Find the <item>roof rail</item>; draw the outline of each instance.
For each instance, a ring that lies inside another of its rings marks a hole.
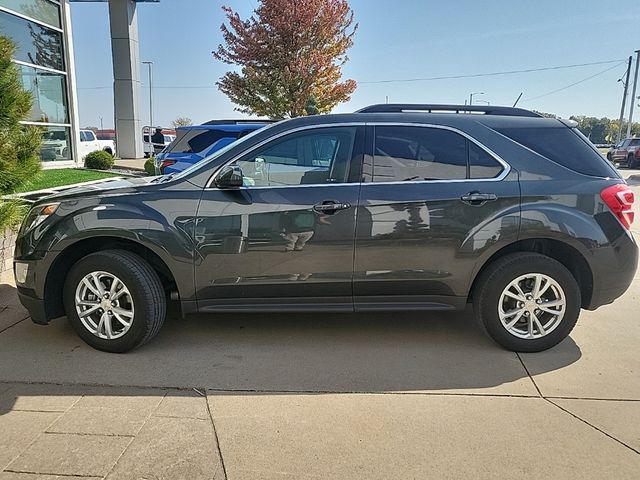
[[[531,111],[519,108],[500,106],[458,105],[427,104],[379,104],[366,107],[357,111],[356,113],[391,113],[414,112],[441,113],[471,113],[493,115],[531,117],[540,117],[540,115]]]
[[[203,125],[215,125],[244,124],[268,123],[273,123],[277,120],[259,119],[248,119],[226,120],[213,120],[203,123]]]

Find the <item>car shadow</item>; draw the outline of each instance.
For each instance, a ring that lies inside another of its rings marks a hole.
[[[66,395],[82,386],[84,394],[91,394],[91,386],[113,386],[120,396],[129,394],[120,387],[143,387],[146,395],[169,395],[193,388],[213,394],[223,394],[228,391],[261,394],[290,392],[309,393],[419,392],[512,395],[538,395],[518,355],[500,348],[484,335],[474,323],[470,310],[463,313],[439,312],[390,312],[347,314],[239,314],[197,315],[182,319],[172,314],[158,336],[148,344],[127,354],[110,354],[93,350],[81,341],[63,317],[44,327],[25,321],[0,334],[0,382],[0,414],[9,410],[20,395]],[[537,354],[550,356],[544,371],[558,370],[575,362],[581,357],[580,348],[570,337],[552,350]],[[2,387],[18,381],[4,393]]]

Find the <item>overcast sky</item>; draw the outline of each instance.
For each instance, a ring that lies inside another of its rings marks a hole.
[[[640,47],[640,10],[637,0],[617,0],[613,2],[598,0],[446,0],[350,0],[359,26],[344,75],[360,83],[351,101],[336,107],[335,112],[350,112],[369,104],[385,102],[387,95],[391,102],[436,103],[464,103],[471,92],[485,92],[475,99],[511,106],[520,93],[524,92],[520,106],[566,116],[579,115],[618,117],[623,86],[616,81],[625,73],[627,57]],[[220,6],[225,3],[237,10],[243,18],[249,16],[259,0],[162,0],[156,4],[139,4],[138,11],[141,59],[154,61],[154,123],[166,126],[177,116],[188,116],[197,123],[216,118],[240,118],[232,103],[215,88],[215,83],[229,67],[212,59],[211,53],[221,41],[220,26],[224,19]],[[107,3],[73,3],[72,7],[80,118],[81,126],[99,126],[102,115],[105,128],[113,126],[112,68]],[[543,68],[596,62],[611,62],[572,68],[482,77],[381,83],[371,82],[469,75]],[[143,123],[149,123],[147,77],[145,68],[141,103]]]

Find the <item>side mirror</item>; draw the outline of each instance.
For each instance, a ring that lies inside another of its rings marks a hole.
[[[243,186],[243,175],[242,171],[239,166],[235,165],[236,166],[225,166],[220,173],[216,178],[215,183],[218,188],[238,188]]]

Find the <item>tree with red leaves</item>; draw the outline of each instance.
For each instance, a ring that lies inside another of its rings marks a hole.
[[[312,112],[327,113],[340,102],[348,101],[356,86],[355,80],[341,81],[341,68],[348,60],[346,52],[353,44],[353,37],[358,26],[353,21],[354,16],[347,0],[262,0],[250,19],[244,20],[229,7],[223,7],[230,25],[221,25],[224,42],[213,54],[214,58],[231,65],[240,66],[240,71],[228,71],[216,84],[238,107],[238,111],[277,119],[306,115],[309,102],[316,102]]]

